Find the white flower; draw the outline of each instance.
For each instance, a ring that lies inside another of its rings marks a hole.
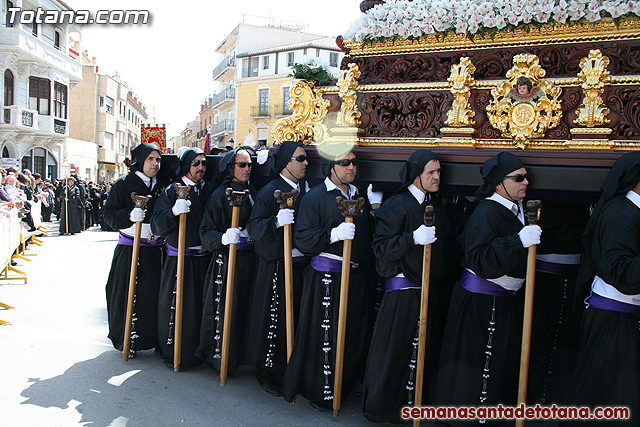
[[[455,28],[457,33],[466,33],[468,28],[468,25],[466,21],[459,19],[458,18]]]
[[[507,19],[510,24],[515,26],[516,25],[519,23],[520,19],[520,17],[513,12],[509,12],[507,15]]]
[[[469,22],[469,32],[473,34],[474,34],[478,31],[479,27],[479,26],[478,22],[474,21],[473,22]]]
[[[493,9],[492,4],[489,2],[486,1],[479,5],[479,13],[484,15],[486,14]]]
[[[536,14],[536,18],[537,22],[544,23],[548,22],[549,18],[550,18],[551,14],[546,12],[541,11]]]

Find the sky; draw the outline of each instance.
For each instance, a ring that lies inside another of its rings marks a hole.
[[[150,122],[167,125],[167,138],[177,136],[199,113],[200,105],[208,96],[216,93],[217,86],[212,79],[213,68],[222,60],[215,50],[225,37],[240,23],[254,24],[267,21],[256,17],[271,17],[274,23],[296,22],[308,24],[310,33],[334,37],[344,33],[352,22],[360,16],[359,0],[325,0],[317,3],[313,2],[284,0],[223,0],[179,2],[164,0],[62,0],[74,10],[148,10],[151,16],[150,23],[134,25],[96,24],[83,26],[81,49],[88,50],[89,58],[96,56],[99,73],[113,75],[116,71],[145,105]]]

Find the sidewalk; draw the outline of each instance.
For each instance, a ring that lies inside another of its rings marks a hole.
[[[342,408],[340,417],[334,420],[330,412],[319,413],[312,409],[303,397],[293,404],[267,394],[257,385],[252,369],[247,369],[229,378],[225,387],[220,387],[218,377],[212,370],[204,367],[185,372],[176,373],[166,367],[159,356],[152,351],[139,352],[136,358],[126,363],[122,361],[121,353],[113,349],[107,335],[105,287],[112,256],[117,240],[117,233],[100,231],[99,226],[73,236],[57,236],[58,222],[44,223],[51,230],[42,247],[30,245],[26,253],[36,254],[31,262],[20,261],[17,267],[28,274],[28,284],[0,283],[0,301],[13,306],[16,310],[0,310],[0,317],[12,324],[0,327],[0,400],[2,404],[0,424],[12,427],[125,426],[131,427],[186,426],[265,426],[269,425],[374,426],[362,417],[360,398],[351,394]]]

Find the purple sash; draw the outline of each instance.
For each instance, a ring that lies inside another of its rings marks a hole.
[[[140,242],[140,246],[148,247],[163,246],[166,242],[166,238],[158,237],[153,243],[148,241],[149,240],[145,238],[141,238]],[[133,246],[134,238],[127,235],[119,231],[119,237],[118,244],[123,245],[129,246]]]
[[[463,269],[463,273],[459,281],[460,285],[469,292],[501,297],[509,297],[514,295],[515,291],[508,290],[488,280],[482,278],[472,273],[468,269]]]
[[[408,289],[421,289],[421,282],[412,282],[407,279],[403,277],[392,277],[390,278],[386,278],[384,282],[384,288],[385,292]]]
[[[325,272],[342,273],[342,261],[322,256],[313,256],[310,262],[310,266],[315,270],[319,272]],[[357,271],[357,268],[354,268],[352,264],[351,270],[352,272]]]
[[[187,248],[185,248],[184,256],[203,256],[208,254],[208,252],[203,250],[199,250]],[[168,249],[168,255],[171,256],[178,256],[178,248],[174,247],[170,245],[167,245]]]
[[[536,270],[546,273],[552,274],[573,275],[577,275],[580,268],[580,264],[562,264],[536,259]]]
[[[254,246],[248,243],[248,242],[245,236],[240,236],[239,241],[236,246],[237,251],[238,250],[247,251],[252,251],[254,250]]]
[[[307,259],[305,256],[293,256],[292,258],[292,262],[295,263],[302,264],[300,263],[305,263]],[[284,257],[283,257],[279,260],[284,262]]]
[[[589,296],[585,301],[587,308],[591,307],[606,310],[627,313],[640,314],[640,306],[638,306],[614,300],[600,295],[596,293],[592,292]]]

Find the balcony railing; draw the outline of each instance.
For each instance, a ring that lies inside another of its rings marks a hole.
[[[283,104],[276,104],[273,109],[276,116],[284,116],[291,115],[293,112],[286,104],[282,105]]]
[[[37,125],[38,117],[37,111],[27,109],[16,105],[12,105],[4,108],[4,124],[30,128],[35,129]]]
[[[67,123],[63,121],[55,119],[54,122],[54,132],[62,135],[66,134],[66,129]]]
[[[211,134],[212,136],[218,134],[225,132],[230,132],[234,130],[235,126],[234,120],[230,120],[226,119],[228,120],[223,120],[216,123],[212,125]]]
[[[252,106],[251,109],[251,117],[270,117],[274,115],[274,112],[269,110],[273,110],[273,107],[269,108],[269,106]]]
[[[231,101],[235,100],[236,92],[235,88],[228,87],[212,97],[212,106],[215,107],[221,104],[226,101]]]
[[[214,68],[213,73],[212,72],[214,81],[223,74],[229,69],[235,69],[236,65],[236,56],[226,56],[219,65]]]

